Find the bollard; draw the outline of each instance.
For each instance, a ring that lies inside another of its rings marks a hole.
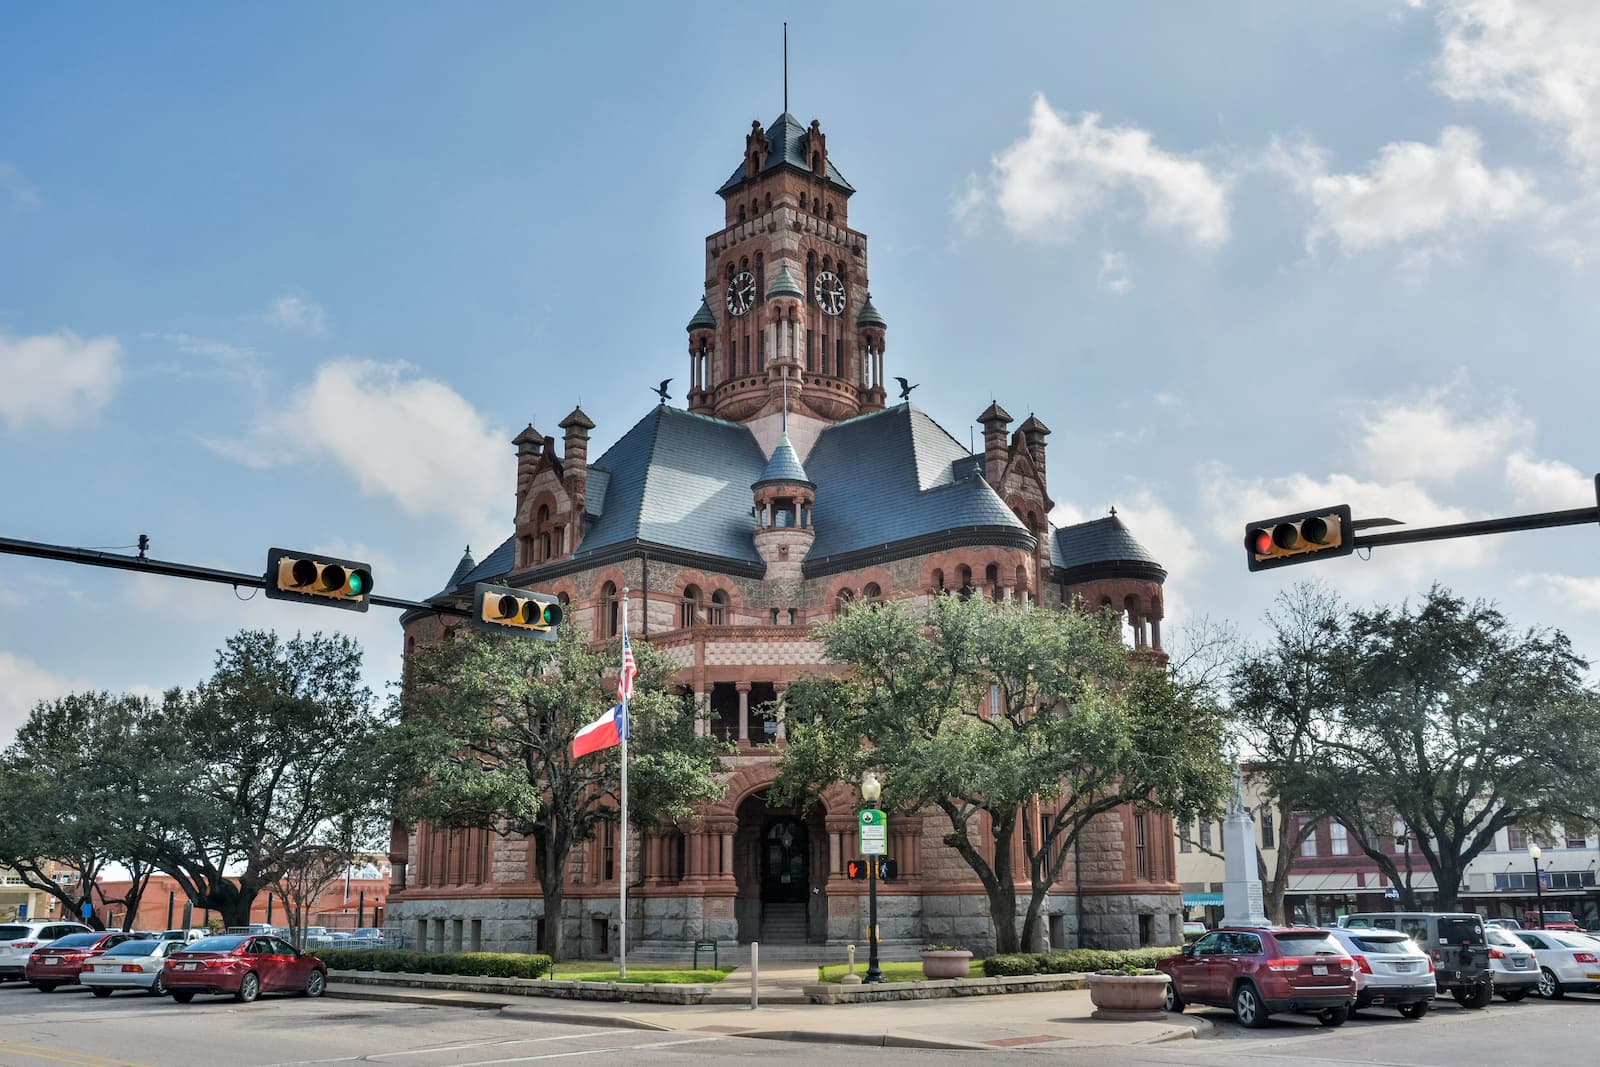
[[[751,972],[751,1009],[756,1010],[759,1006],[759,942],[752,942],[750,948]]]
[[[861,983],[862,979],[855,972],[855,964],[856,948],[854,944],[847,946],[848,966],[848,974],[841,979],[841,984],[853,985]]]

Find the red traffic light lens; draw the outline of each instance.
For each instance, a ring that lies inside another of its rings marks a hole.
[[[1266,555],[1271,553],[1273,549],[1273,535],[1271,530],[1263,528],[1252,531],[1247,545],[1258,555]]]

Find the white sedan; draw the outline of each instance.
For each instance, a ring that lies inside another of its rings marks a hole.
[[[1538,930],[1519,930],[1514,932],[1517,938],[1533,949],[1539,968],[1538,992],[1543,997],[1556,999],[1568,992],[1600,992],[1600,942],[1581,934],[1560,931]]]
[[[173,939],[154,940],[145,939],[125,941],[93,959],[89,968],[79,974],[79,983],[91,989],[95,997],[109,997],[116,989],[138,989],[159,997],[166,993],[160,976],[167,956],[187,947],[185,942]]]

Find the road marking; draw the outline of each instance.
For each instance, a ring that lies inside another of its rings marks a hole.
[[[32,1045],[6,1041],[0,1041],[0,1051],[11,1051],[26,1057],[80,1065],[80,1067],[150,1067],[148,1065],[129,1060],[103,1057],[45,1046]]]
[[[501,1039],[423,1048],[357,1054],[327,1059],[284,1061],[264,1067],[309,1067],[313,1065],[361,1061],[382,1062],[392,1058],[439,1053],[486,1047],[497,1047],[521,1044],[571,1040],[629,1032],[629,1028],[609,1028],[601,1030],[572,1034],[554,1035],[528,1039]]]
[[[450,1065],[450,1067],[490,1067],[494,1065],[590,1055],[616,1051],[633,1051],[664,1048],[681,1045],[723,1040],[719,1037],[700,1037],[643,1044],[625,1045],[583,1050],[577,1050],[523,1057],[478,1061]]]

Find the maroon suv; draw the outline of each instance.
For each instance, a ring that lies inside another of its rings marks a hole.
[[[1354,961],[1326,931],[1309,927],[1225,927],[1208,933],[1184,949],[1181,955],[1169,957],[1156,964],[1169,978],[1167,1009],[1180,1012],[1187,1003],[1231,1008],[1245,1027],[1262,1027],[1270,1014],[1289,1011],[1315,1013],[1323,1026],[1338,1026],[1348,1018],[1357,993]]]

